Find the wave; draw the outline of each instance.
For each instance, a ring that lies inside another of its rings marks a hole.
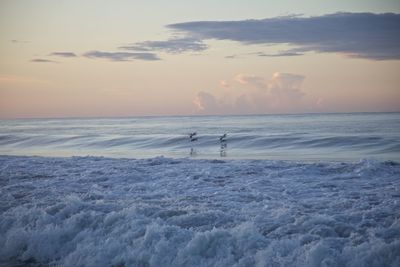
[[[400,166],[399,162],[365,159],[355,162],[315,162],[311,163],[267,160],[196,160],[159,157],[139,160],[96,157],[78,157],[64,158],[0,156],[0,254],[0,265],[5,266],[258,266],[400,266],[400,223],[398,212],[400,205]]]
[[[306,159],[328,158],[340,160],[351,160],[369,157],[400,160],[400,141],[398,134],[400,127],[400,117],[398,113],[390,114],[382,114],[348,114],[289,116],[250,116],[192,117],[167,117],[112,119],[64,119],[42,120],[22,120],[0,121],[0,154],[64,156],[69,155],[97,155],[117,157],[152,157],[162,155],[173,157],[180,157],[196,155],[197,157],[212,158],[223,156],[234,158],[252,159],[259,158],[270,159],[274,158],[285,159]],[[198,132],[198,141],[190,142],[188,132]],[[221,146],[219,138],[224,133],[228,134],[227,141]]]
[[[114,136],[97,135],[20,135],[0,135],[0,146],[19,147],[23,148],[47,146],[49,149],[53,147],[94,148],[100,149],[115,148],[121,147],[157,149],[161,148],[168,149],[187,148],[191,147],[214,148],[220,146],[219,135],[199,135],[197,142],[191,142],[187,135],[163,135],[159,134],[153,135]],[[374,136],[329,136],[325,137],[317,136],[311,136],[304,134],[297,134],[275,135],[266,136],[250,134],[228,134],[227,143],[230,148],[250,149],[254,151],[261,150],[279,148],[302,149],[310,149],[314,148],[323,149],[328,149],[333,148],[354,150],[373,149],[382,153],[387,152],[400,152],[400,141],[397,139]]]

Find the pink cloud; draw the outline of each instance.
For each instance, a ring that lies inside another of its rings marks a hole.
[[[194,101],[197,111],[202,114],[236,114],[279,113],[304,112],[311,111],[318,101],[308,96],[302,89],[302,85],[305,78],[304,76],[296,74],[275,72],[269,80],[260,76],[249,74],[237,74],[233,79],[232,85],[228,82],[224,80],[220,81],[220,87],[224,90],[219,90],[213,94],[205,92],[199,92]],[[228,87],[231,89],[228,94],[224,89]]]

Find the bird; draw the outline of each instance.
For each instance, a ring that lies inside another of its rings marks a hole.
[[[224,134],[222,136],[221,135],[219,139],[220,141],[221,142],[225,142],[226,140],[227,134],[226,133]]]
[[[196,141],[198,140],[197,136],[196,138],[197,134],[196,132],[192,132],[194,133],[190,133],[189,136],[191,142]]]

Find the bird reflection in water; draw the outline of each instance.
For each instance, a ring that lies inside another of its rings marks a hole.
[[[219,141],[220,139],[220,157],[226,157],[227,155],[227,135],[226,133],[221,136],[220,135]]]

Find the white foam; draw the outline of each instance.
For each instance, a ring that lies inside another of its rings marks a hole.
[[[227,161],[157,158],[141,160],[115,159],[92,157],[52,158],[0,156],[0,256],[2,265],[23,264],[54,264],[60,266],[400,266],[400,167],[399,163],[365,160],[354,163],[308,163],[277,161]]]

